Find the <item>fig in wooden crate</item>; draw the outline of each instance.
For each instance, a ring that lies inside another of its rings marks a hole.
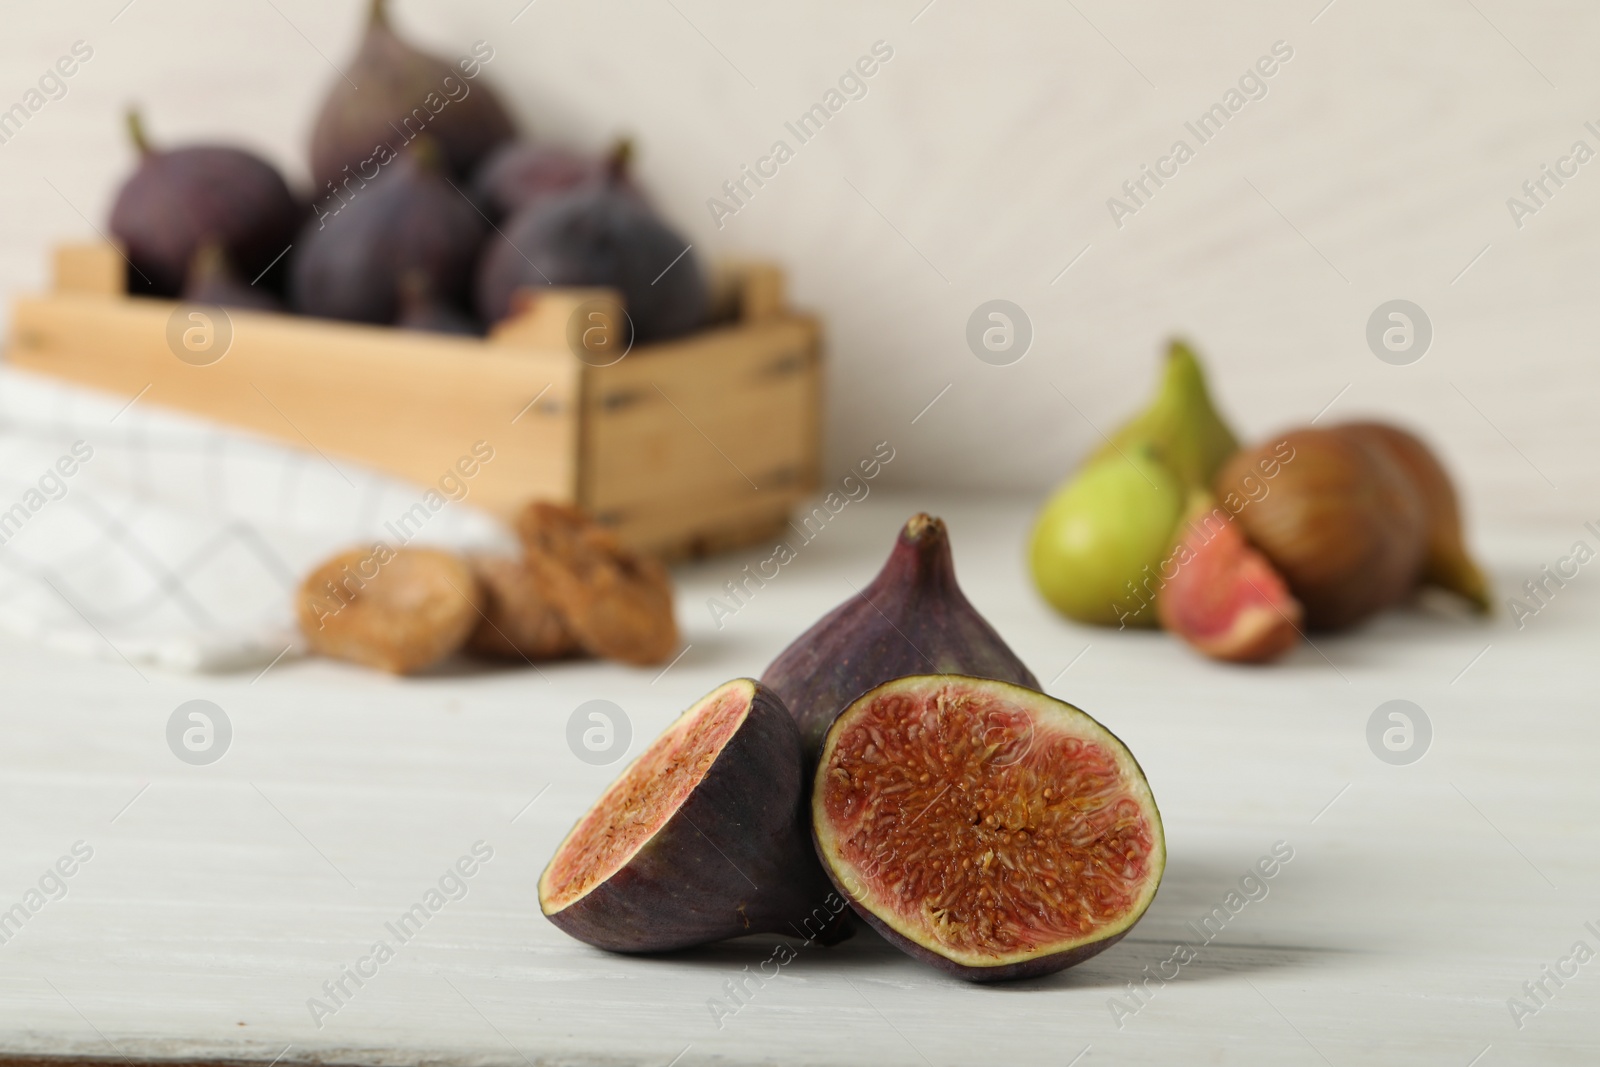
[[[240,278],[228,259],[226,251],[218,241],[210,240],[198,249],[188,271],[181,297],[185,302],[264,311],[283,311],[283,303],[265,287],[250,285]]]
[[[380,543],[369,548],[346,551],[321,564],[302,582],[297,600],[298,621],[309,646],[314,652],[399,674],[410,674],[437,663],[461,647],[481,618],[478,589],[472,571],[454,556],[437,550],[409,548],[391,549]]]
[[[129,292],[169,297],[179,295],[194,257],[207,242],[218,242],[241,274],[253,280],[290,246],[303,215],[280,174],[267,161],[243,149],[213,144],[196,144],[167,149],[150,144],[137,111],[128,113],[130,135],[139,156],[138,167],[117,192],[108,228],[122,245],[133,268],[128,277]]]
[[[536,662],[568,656],[580,650],[577,640],[524,560],[497,556],[474,556],[468,560],[478,579],[483,602],[483,615],[468,641],[468,651],[488,657]]]
[[[930,674],[888,681],[852,702],[828,731],[812,790],[812,826],[824,869],[855,910],[896,947],[948,973],[977,982],[1034,976],[1064,969],[1103,951],[1127,934],[1152,902],[1165,867],[1165,845],[1160,815],[1139,764],[1117,738],[1083,711],[1036,691],[1004,682]]]
[[[545,287],[608,287],[620,293],[632,326],[631,341],[643,344],[679,336],[704,325],[710,311],[710,289],[696,257],[682,237],[659,219],[626,182],[626,153],[618,153],[605,180],[585,183],[562,193],[536,199],[505,223],[506,240],[490,244],[480,265],[476,284],[477,310],[486,321],[497,322],[513,312],[515,295],[522,289]]]
[[[616,164],[617,154],[630,152],[627,142],[620,142],[609,156],[592,156],[542,142],[514,141],[503,144],[492,153],[475,172],[472,188],[474,201],[494,220],[508,218],[533,202],[588,183],[603,181]]]
[[[420,137],[347,201],[337,200],[316,205],[315,216],[302,231],[291,265],[291,300],[296,311],[315,316],[383,324],[396,321],[403,279],[418,274],[431,297],[449,305],[463,300],[486,228],[480,215],[446,178],[438,145],[428,137]]]
[[[453,63],[420,51],[400,38],[392,28],[385,0],[372,0],[364,33],[356,55],[333,83],[315,123],[310,151],[312,175],[320,198],[353,177],[357,183],[371,180],[373,170],[383,165],[375,153],[380,145],[393,154],[422,131],[438,141],[454,175],[465,176],[496,146],[514,136],[512,120],[492,90],[477,78],[483,63],[493,58],[493,49],[480,41],[471,55]]]
[[[525,548],[525,563],[545,595],[586,652],[640,666],[666,661],[678,644],[671,579],[659,561],[624,550],[613,533],[593,523],[576,508],[537,501],[523,510],[517,526]]]
[[[621,774],[561,843],[538,883],[539,906],[550,921],[573,937],[600,948],[621,952],[667,951],[748,934],[776,933],[832,940],[846,910],[820,870],[806,829],[798,732],[787,710],[771,692],[748,678],[723,684],[691,707]]]

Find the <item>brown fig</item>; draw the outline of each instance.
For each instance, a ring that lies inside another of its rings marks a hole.
[[[830,724],[851,701],[880,683],[910,674],[953,673],[996,679],[1038,689],[1036,678],[964,596],[957,582],[945,523],[926,514],[916,514],[905,524],[886,563],[871,583],[822,618],[778,655],[765,671],[761,681],[773,689],[797,718],[808,758],[814,761]]]
[[[513,122],[489,86],[475,79],[494,51],[480,41],[471,57],[453,63],[423,52],[403,41],[391,27],[385,0],[371,0],[366,29],[355,57],[333,83],[314,127],[310,155],[317,199],[331,194],[352,177],[370,182],[385,150],[390,158],[423,132],[439,142],[451,172],[458,178],[468,175],[484,155],[514,135]]]
[[[769,690],[748,678],[725,683],[691,707],[621,774],[561,843],[538,883],[539,906],[552,923],[580,941],[615,952],[653,952],[677,949],[748,934],[777,933],[826,941],[835,940],[848,910],[821,872],[807,830],[798,733],[789,713]]]
[[[467,560],[477,577],[483,600],[482,615],[467,644],[468,651],[493,658],[537,662],[571,655],[579,650],[578,642],[524,560],[495,556],[473,556]]]
[[[1481,612],[1488,612],[1491,608],[1488,580],[1465,548],[1459,502],[1452,481],[1437,457],[1421,439],[1403,429],[1379,422],[1358,422],[1333,427],[1339,432],[1363,438],[1382,447],[1410,477],[1421,500],[1427,523],[1427,543],[1421,581],[1459,595]]]
[[[586,652],[636,665],[649,665],[664,662],[678,645],[671,579],[661,562],[626,550],[611,531],[600,527],[575,507],[534,501],[520,515],[517,528],[524,545],[526,568]]]
[[[1074,965],[1117,943],[1142,917],[1156,894],[1166,863],[1161,818],[1143,771],[1122,742],[1082,710],[1026,687],[954,675],[906,676],[880,685],[851,703],[829,728],[812,786],[812,827],[823,868],[854,909],[892,944],[939,969],[969,980],[988,981],[1044,975]]]
[[[1157,594],[1156,607],[1161,625],[1207,656],[1228,662],[1257,663],[1272,660],[1290,649],[1298,641],[1303,609],[1289,592],[1283,579],[1259,552],[1250,547],[1238,525],[1207,491],[1192,493],[1189,510],[1180,524],[1177,542],[1161,572],[1164,582]]]
[[[379,542],[368,549],[355,549],[335,555],[311,572],[303,581],[296,601],[299,626],[312,651],[398,674],[413,673],[435,664],[461,647],[480,618],[478,589],[471,571],[461,561],[444,551],[416,548],[391,549]]]
[[[1332,430],[1307,427],[1239,451],[1225,463],[1215,482],[1216,495],[1242,526],[1250,542],[1266,556],[1304,608],[1307,628],[1324,630],[1348,627],[1405,598],[1414,588],[1421,570],[1426,537],[1426,517],[1412,481],[1384,449],[1373,443]]]

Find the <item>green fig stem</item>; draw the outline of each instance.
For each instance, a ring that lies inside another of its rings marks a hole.
[[[616,141],[606,161],[606,176],[612,184],[620,183],[626,179],[633,159],[634,149],[632,140],[627,137],[621,137]]]
[[[141,114],[137,108],[129,107],[126,116],[126,124],[131,142],[141,157],[150,155],[152,151],[143,122]]]
[[[409,149],[419,170],[430,173],[443,170],[444,156],[443,151],[438,141],[430,135],[420,134],[409,144]]]

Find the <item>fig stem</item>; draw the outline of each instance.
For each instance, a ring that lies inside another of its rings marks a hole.
[[[443,153],[437,140],[428,134],[419,134],[410,144],[410,150],[413,154],[417,167],[424,172],[432,172],[442,169]]]
[[[606,166],[606,174],[609,181],[613,183],[619,183],[625,179],[631,164],[634,152],[633,144],[631,138],[621,137],[615,143],[607,159]]]
[[[137,108],[130,107],[127,112],[126,119],[127,129],[132,143],[140,156],[149,156],[152,151],[143,122],[141,114]]]
[[[368,15],[368,26],[382,26],[387,27],[389,23],[386,0],[371,0]]]

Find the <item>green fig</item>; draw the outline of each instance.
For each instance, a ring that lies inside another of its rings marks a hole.
[[[1049,499],[1036,521],[1030,547],[1030,564],[1035,583],[1046,600],[1061,613],[1078,621],[1101,625],[1154,627],[1158,622],[1152,602],[1160,583],[1159,572],[1184,509],[1186,492],[1178,477],[1157,459],[1154,448],[1145,445],[1092,460]]]
[[[1238,440],[1212,404],[1200,362],[1192,349],[1183,341],[1173,340],[1169,345],[1166,368],[1159,392],[1148,407],[1117,430],[1089,462],[1099,461],[1149,445],[1187,489],[1208,488],[1221,465],[1239,447]]]

